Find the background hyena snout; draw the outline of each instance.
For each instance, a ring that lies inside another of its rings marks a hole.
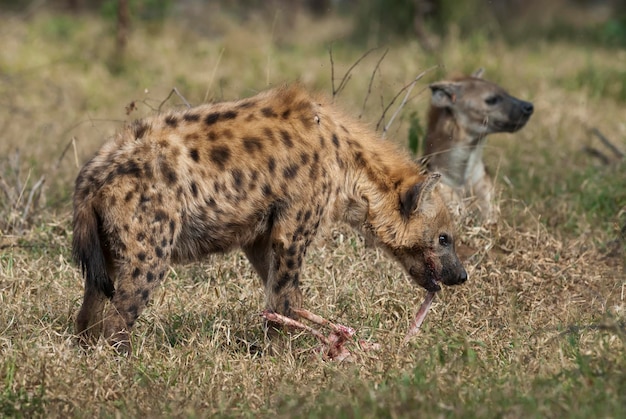
[[[520,101],[521,103],[521,109],[523,114],[529,117],[530,116],[533,114],[534,108],[534,107],[533,103],[524,101]]]
[[[530,118],[534,111],[534,107],[533,103],[518,99],[514,98],[511,98],[512,105],[509,114],[507,122],[504,127],[504,131],[514,132],[522,128]]]

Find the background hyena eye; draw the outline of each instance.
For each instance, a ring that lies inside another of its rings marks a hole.
[[[495,95],[487,98],[485,101],[486,104],[491,106],[495,105],[501,101],[501,97],[499,95]]]
[[[450,243],[450,239],[448,235],[446,234],[442,234],[440,235],[439,236],[439,244],[442,246],[448,246]]]

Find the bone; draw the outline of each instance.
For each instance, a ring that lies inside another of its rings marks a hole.
[[[350,351],[344,345],[356,334],[353,328],[338,324],[335,324],[319,316],[304,309],[293,309],[297,315],[318,325],[327,327],[331,329],[329,336],[327,337],[317,330],[301,322],[266,309],[260,315],[270,321],[281,324],[308,332],[315,336],[322,344],[322,345],[314,350],[321,354],[323,359],[327,359],[337,361],[353,361],[354,359]],[[365,350],[378,348],[373,344],[369,346],[365,342],[362,346]]]
[[[311,312],[305,309],[293,309],[293,311],[301,317],[306,319],[321,326],[325,326],[329,327],[334,331],[344,335],[344,334],[350,337],[355,334],[355,330],[351,327],[345,326],[339,324],[335,324],[322,317]]]
[[[317,338],[324,344],[329,345],[330,343],[329,339],[317,330],[305,324],[293,319],[274,312],[269,310],[264,310],[261,314],[261,316],[270,321],[306,331],[312,334]],[[321,316],[320,319],[325,320]]]
[[[426,296],[417,313],[405,337],[403,342],[406,343],[419,331],[421,325],[426,317],[431,306],[433,300],[436,294],[435,292],[427,292]]]

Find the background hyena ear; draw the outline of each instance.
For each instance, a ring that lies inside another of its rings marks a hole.
[[[432,92],[431,103],[432,106],[441,108],[453,106],[460,92],[460,88],[457,82],[451,82],[443,81],[430,84],[429,86]]]
[[[401,195],[400,209],[404,217],[408,218],[415,212],[419,212],[428,213],[431,206],[431,195],[441,176],[439,173],[432,173],[421,183],[416,184],[409,188],[405,193]]]
[[[478,68],[471,76],[475,78],[479,78],[482,79],[484,74],[484,68],[480,67],[482,68]]]

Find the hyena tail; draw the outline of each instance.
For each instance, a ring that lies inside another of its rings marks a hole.
[[[85,287],[86,291],[103,294],[110,299],[113,297],[115,290],[113,282],[107,270],[107,263],[101,239],[102,220],[97,213],[91,202],[75,205],[74,210],[72,253],[74,259],[81,269],[85,282]]]

